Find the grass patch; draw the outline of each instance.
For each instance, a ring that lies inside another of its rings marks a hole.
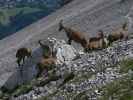
[[[24,85],[23,85],[17,88],[12,94],[12,95],[17,97],[18,96],[22,94],[28,93],[31,89],[32,91],[33,86],[30,84],[26,84]]]
[[[132,75],[128,75],[126,76],[121,79],[119,79],[110,83],[106,85],[99,89],[102,91],[103,91],[103,96],[99,98],[101,99],[98,100],[133,100],[133,94],[132,96],[133,92],[133,77]],[[120,67],[120,68],[119,72],[122,73],[128,73],[129,70],[132,70],[133,72],[133,59],[128,59],[121,61],[119,65]]]
[[[130,77],[127,77],[120,80],[117,80],[113,82],[108,84],[100,89],[102,92],[103,90],[103,96],[99,98],[101,99],[98,100],[133,100],[133,94],[132,96],[133,92],[133,77],[129,78]]]
[[[7,89],[4,87],[3,87],[0,89],[2,92],[1,96],[0,94],[0,100],[2,99],[3,100],[5,99],[3,98],[8,98],[6,97],[10,98],[12,96],[17,97],[21,95],[25,94],[31,91],[31,89],[32,91],[34,87],[37,86],[37,87],[44,86],[52,81],[55,81],[59,79],[60,77],[61,76],[50,75],[52,76],[48,76],[50,77],[45,79],[42,77],[40,77],[36,78],[29,82],[22,85],[18,86],[12,90]]]
[[[87,100],[87,98],[86,91],[84,91],[76,95],[73,99],[74,100]]]
[[[126,59],[128,60],[123,60],[120,64],[120,72],[122,73],[126,73],[130,70],[132,70],[133,72],[133,59]]]
[[[0,95],[0,100],[10,100],[8,99],[4,99],[6,98],[10,98],[12,96],[16,97],[20,95],[25,94],[32,90],[33,88],[37,83],[37,79],[33,79],[32,81],[19,86],[16,86],[13,90],[9,90],[4,87],[3,86],[0,90],[2,91],[2,95]]]
[[[4,98],[10,98],[11,96],[15,96],[16,97],[23,94],[27,93],[31,90],[33,89],[33,82],[32,84],[31,82],[20,86],[18,86],[12,90],[9,90],[3,87],[2,89],[1,89],[3,94],[0,96],[0,100],[3,99],[1,100],[5,100]],[[7,100],[9,99],[6,99]]]

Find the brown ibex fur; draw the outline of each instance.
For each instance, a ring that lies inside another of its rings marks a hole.
[[[16,55],[18,65],[19,67],[22,60],[23,62],[23,64],[26,56],[28,58],[32,56],[32,50],[29,48],[20,48],[19,50],[18,48]]]
[[[53,68],[56,64],[57,61],[56,56],[56,52],[53,52],[48,45],[46,45],[42,44],[40,40],[39,39],[39,44],[40,44],[43,50],[43,56],[41,60],[37,63],[37,67],[39,70],[38,76],[39,75],[44,71],[42,70],[45,70],[47,71]],[[45,53],[45,49],[49,51],[47,51]]]
[[[37,64],[39,68],[40,69],[44,69],[42,68],[46,69],[49,69],[48,65],[49,66],[57,64],[56,63],[56,58],[51,57],[49,58],[42,58],[40,62]]]
[[[106,47],[107,45],[107,41],[105,41],[106,37],[105,39],[102,29],[101,31],[100,29],[97,37],[93,37],[89,39],[88,46],[87,45],[88,50],[102,49]]]
[[[126,39],[124,40],[128,39],[128,34],[127,23],[124,23],[121,29],[119,29],[119,30],[108,35],[107,40],[108,38],[109,44],[110,44],[115,41],[123,39]]]
[[[43,71],[44,70],[48,71],[47,72],[55,67],[57,59],[56,61],[56,58],[52,57],[48,57],[50,58],[43,58],[37,63],[37,67],[39,70],[39,72],[37,76],[39,76]]]
[[[62,24],[63,20],[61,20],[59,24],[59,31],[64,30],[65,31],[68,38],[68,44],[71,44],[72,40],[76,42],[77,43],[81,44],[83,48],[86,48],[87,44],[87,41],[84,35],[83,34],[83,33],[78,32],[70,28],[66,27]]]

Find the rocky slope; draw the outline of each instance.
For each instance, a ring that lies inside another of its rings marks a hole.
[[[30,100],[41,100],[39,99],[45,100],[46,98],[49,100],[81,100],[81,98],[83,98],[82,100],[100,100],[99,98],[103,95],[104,95],[100,89],[102,87],[107,85],[108,84],[117,80],[126,79],[126,78],[130,79],[133,75],[133,45],[133,40],[131,39],[127,41],[117,42],[115,43],[111,46],[105,49],[96,51],[93,51],[87,54],[80,51],[79,52],[75,50],[72,46],[66,44],[65,41],[53,39],[54,46],[53,46],[57,51],[57,55],[56,53],[57,58],[59,61],[54,69],[48,72],[48,75],[45,74],[45,71],[42,78],[36,80],[32,80],[28,85],[30,86],[31,84],[32,88],[26,92],[21,91],[21,93],[19,90],[11,94],[10,97],[11,100],[25,100],[23,99]],[[129,58],[132,62],[130,65],[131,67],[124,65],[119,64]],[[127,67],[126,71],[123,74],[121,70],[125,70],[125,67]],[[127,91],[132,94],[132,89],[131,91]],[[120,98],[118,95],[117,99],[119,100]],[[131,78],[131,85],[133,83]],[[107,98],[110,99],[109,95]],[[28,88],[24,88],[25,90]],[[80,97],[81,94],[82,97]],[[121,67],[124,66],[123,68]],[[16,96],[18,97],[13,97]]]
[[[98,29],[102,29],[108,33],[116,29],[118,29],[125,20],[128,20],[124,17],[126,16],[132,21],[132,9],[133,0],[126,0],[122,3],[118,0],[85,0],[83,3],[82,0],[74,0],[73,2],[65,6],[61,9],[49,16],[45,18],[17,33],[0,41],[0,51],[1,49],[0,56],[0,86],[6,85],[7,81],[11,81],[10,85],[8,82],[7,86],[10,86],[11,83],[13,86],[17,84],[21,84],[24,82],[31,80],[34,76],[35,72],[31,74],[34,70],[33,66],[40,58],[40,53],[38,47],[39,46],[37,42],[40,39],[47,39],[47,37],[55,37],[59,39],[66,39],[64,32],[58,32],[58,22],[63,18],[65,24],[78,30],[85,33],[87,37],[94,35]],[[132,58],[133,41],[132,39],[128,41],[119,42],[108,48],[101,51],[95,51],[91,53],[80,55],[82,57],[68,64],[70,65],[60,67],[54,71],[58,73],[62,72],[64,76],[64,72],[72,72],[78,77],[71,82],[66,84],[57,91],[57,94],[53,96],[49,96],[50,94],[54,94],[56,91],[60,82],[62,82],[64,77],[59,80],[60,81],[51,82],[43,87],[38,87],[34,89],[27,94],[18,97],[15,99],[22,98],[39,98],[39,96],[48,96],[53,99],[61,100],[73,96],[72,94],[76,95],[82,93],[85,89],[89,90],[96,90],[92,87],[99,87],[104,84],[121,77],[123,75],[118,73],[119,68],[112,68],[113,64],[117,64],[124,58]],[[15,62],[15,53],[18,48],[23,46],[30,47],[35,50],[34,55],[34,60],[30,61],[30,60],[26,61],[31,63],[26,63],[26,71],[24,75],[26,76],[24,80],[21,80],[20,75],[17,69],[17,65]],[[90,96],[88,98],[92,97],[97,98],[97,94],[95,97],[95,92],[91,91],[86,93]],[[79,53],[80,46],[75,44],[72,44]],[[42,92],[38,95],[35,94],[36,89]],[[20,80],[12,81],[15,79],[19,79]],[[82,75],[85,76],[86,77],[82,77]],[[127,16],[129,13],[129,17]]]

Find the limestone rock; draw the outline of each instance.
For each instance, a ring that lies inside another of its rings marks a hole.
[[[73,46],[67,44],[64,40],[60,40],[53,38],[48,38],[47,42],[42,42],[45,44],[46,46],[46,44],[50,46],[52,51],[54,52],[56,57],[58,61],[57,64],[61,64],[65,63],[66,64],[71,63],[69,62],[76,58],[78,54],[76,50]]]

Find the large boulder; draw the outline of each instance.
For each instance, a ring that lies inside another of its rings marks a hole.
[[[49,44],[51,47],[52,52],[54,52],[58,62],[56,63],[59,64],[65,64],[63,63],[68,64],[79,55],[75,48],[73,46],[69,45],[63,40],[61,40],[53,38],[48,38],[47,42],[46,41],[42,42],[46,45],[46,42],[48,44],[49,41]]]

